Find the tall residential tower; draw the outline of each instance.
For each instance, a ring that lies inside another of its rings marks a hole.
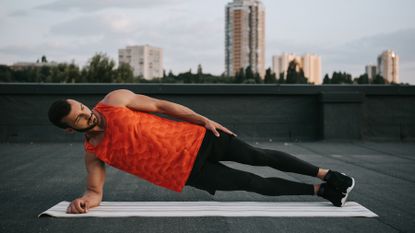
[[[399,83],[399,57],[396,53],[391,50],[387,50],[378,56],[378,67],[377,72],[389,83]]]
[[[225,60],[226,74],[229,76],[234,76],[241,68],[246,69],[249,65],[254,73],[258,73],[263,79],[265,75],[265,10],[263,5],[260,0],[235,0],[232,2],[227,4],[225,15],[226,20],[225,27]]]

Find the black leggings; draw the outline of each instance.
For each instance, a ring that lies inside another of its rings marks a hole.
[[[255,166],[268,166],[283,171],[296,173],[316,177],[319,168],[307,162],[281,151],[265,149],[254,147],[242,141],[237,137],[232,136],[219,130],[220,138],[216,137],[210,130],[206,130],[206,134],[200,149],[194,166],[186,185],[204,190],[214,195],[216,190],[229,191],[243,190],[269,196],[288,195],[314,195],[314,185],[296,182],[274,177],[270,178],[266,178],[244,171],[231,168],[218,161],[232,161]]]

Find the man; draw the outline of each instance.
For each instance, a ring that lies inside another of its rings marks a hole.
[[[103,188],[105,177],[105,163],[142,178],[150,182],[180,193],[185,185],[191,186],[208,192],[213,195],[218,190],[228,191],[241,190],[274,196],[279,195],[318,195],[330,201],[336,206],[343,206],[354,185],[354,179],[338,172],[317,167],[284,152],[254,147],[238,139],[236,134],[220,124],[196,113],[187,107],[171,102],[133,93],[128,90],[123,89],[110,92],[91,110],[80,102],[70,99],[54,101],[49,110],[49,118],[52,123],[68,132],[76,131],[85,133],[85,161],[87,172],[87,189],[83,196],[72,201],[67,209],[67,213],[79,214],[87,212],[89,208],[99,206],[103,196]],[[230,168],[218,161],[233,161],[255,166],[267,166],[284,171],[316,177],[327,182],[313,185],[276,178],[264,178],[251,173]],[[161,113],[185,120],[181,122],[160,117],[150,113]]]

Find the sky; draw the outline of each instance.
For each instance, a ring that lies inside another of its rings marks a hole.
[[[0,5],[0,64],[12,64],[16,62],[34,62],[45,54],[49,61],[64,62],[74,62],[82,67],[95,53],[105,53],[117,62],[118,49],[131,45],[142,45],[147,44],[164,49],[164,70],[172,70],[175,74],[189,70],[196,71],[198,64],[202,65],[204,73],[221,74],[225,69],[224,59],[225,47],[225,6],[230,0],[101,0],[1,0]],[[400,57],[400,82],[415,84],[415,0],[295,0],[297,1],[261,0],[265,7],[266,21],[266,67],[272,67],[272,56],[286,52],[300,55],[311,53],[321,56],[322,64],[322,76],[333,71],[349,72],[355,77],[364,73],[365,65],[377,63],[377,56],[387,49],[393,49]]]

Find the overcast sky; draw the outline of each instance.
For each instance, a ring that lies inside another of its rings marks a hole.
[[[150,44],[164,49],[164,68],[177,74],[191,69],[195,72],[198,64],[202,64],[204,72],[220,74],[224,71],[224,18],[225,6],[230,0],[99,0],[1,0],[0,5],[0,64],[12,64],[19,61],[35,61],[45,54],[49,60],[60,62],[74,62],[82,67],[97,52],[105,53],[117,61],[118,49],[130,45]],[[364,73],[364,65],[376,63],[377,56],[386,49],[393,49],[400,57],[400,82],[415,84],[415,0],[298,0],[294,1],[262,0],[266,10],[266,66],[270,68],[272,56],[287,52],[299,54],[312,53],[320,55],[322,59],[322,75],[336,71],[347,71],[355,77]]]

